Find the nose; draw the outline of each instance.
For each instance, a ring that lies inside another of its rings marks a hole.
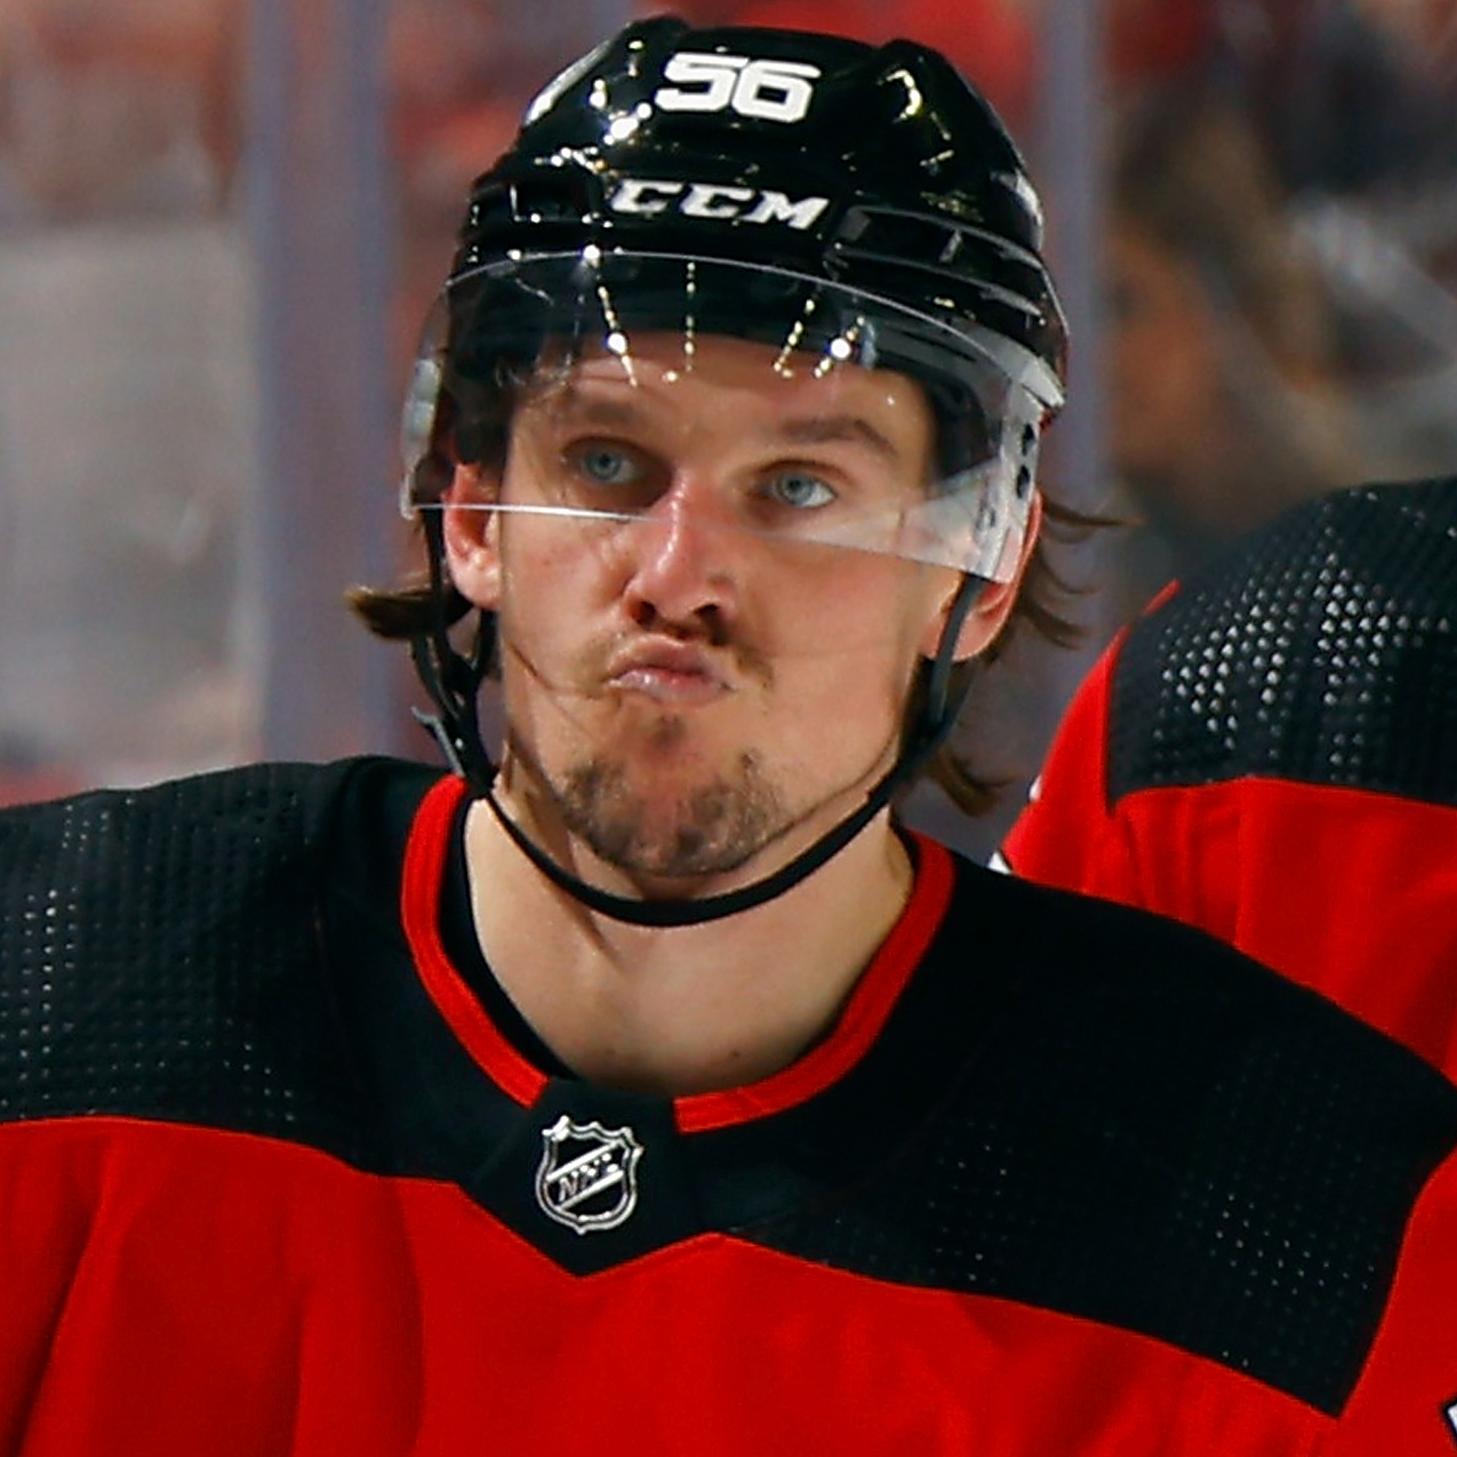
[[[737,595],[732,530],[722,517],[709,484],[700,480],[678,481],[654,504],[650,512],[627,526],[624,541],[628,554],[628,574],[623,593],[626,609],[635,625],[685,636],[718,636],[737,612]]]

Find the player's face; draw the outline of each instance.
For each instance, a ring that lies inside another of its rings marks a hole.
[[[799,523],[920,496],[931,469],[934,421],[923,393],[902,375],[847,366],[816,372],[761,345],[715,337],[700,339],[688,368],[679,338],[635,339],[630,365],[610,354],[575,365],[568,377],[530,388],[515,410],[506,467],[499,482],[462,469],[453,499],[476,496],[514,507],[566,505],[632,513],[630,520],[460,510],[448,514],[452,569],[463,591],[498,613],[510,760],[539,792],[534,798],[607,861],[643,877],[702,876],[732,871],[799,824],[816,833],[843,816],[894,759],[902,710],[920,655],[935,649],[942,613],[959,580],[954,572],[886,555],[804,541]]]

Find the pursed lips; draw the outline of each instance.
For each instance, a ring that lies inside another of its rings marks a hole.
[[[731,685],[706,654],[695,648],[674,644],[664,644],[650,647],[640,647],[623,655],[609,669],[606,682],[609,689],[642,694],[656,701],[684,706],[709,702],[731,691]]]

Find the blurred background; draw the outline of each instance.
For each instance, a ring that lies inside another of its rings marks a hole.
[[[370,750],[434,757],[407,710],[418,698],[399,653],[367,640],[340,605],[345,586],[391,579],[406,559],[406,534],[395,512],[395,421],[417,329],[446,266],[467,185],[506,142],[527,99],[565,62],[645,8],[622,0],[6,0],[0,8],[0,803],[99,784],[132,784],[261,757],[317,758]],[[969,826],[927,793],[911,814],[974,854],[990,846],[1018,804],[1067,695],[1099,646],[1166,581],[1297,498],[1357,480],[1457,471],[1457,0],[683,0],[673,9],[694,21],[818,27],[877,40],[903,34],[943,48],[1004,112],[1040,183],[1075,340],[1072,404],[1047,441],[1045,487],[1065,503],[1131,523],[1057,555],[1086,637],[1072,653],[1019,641],[976,687],[965,747],[1007,790],[1001,813]]]

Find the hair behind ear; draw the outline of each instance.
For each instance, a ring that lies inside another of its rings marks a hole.
[[[1125,524],[1116,519],[1080,513],[1043,496],[1043,526],[1027,556],[1016,591],[998,631],[977,655],[958,662],[952,671],[950,693],[965,693],[974,677],[996,662],[1023,624],[1057,647],[1072,648],[1079,644],[1087,631],[1067,613],[1072,599],[1090,594],[1092,587],[1078,587],[1066,580],[1049,561],[1048,538],[1065,545],[1077,544],[1093,532]],[[973,818],[993,811],[1009,781],[986,779],[948,740],[935,752],[923,773],[964,813]],[[903,734],[921,720],[931,669],[929,660],[922,660],[903,719]]]

